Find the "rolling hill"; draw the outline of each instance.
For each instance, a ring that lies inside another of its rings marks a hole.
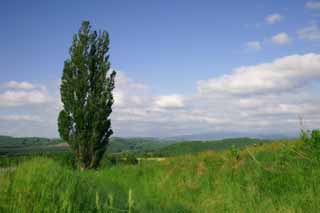
[[[193,141],[183,142],[172,144],[155,151],[153,155],[166,157],[167,156],[176,156],[180,155],[196,153],[210,150],[214,150],[216,151],[228,149],[234,146],[234,147],[239,148],[244,147],[250,145],[256,145],[264,143],[271,142],[270,140],[263,140],[251,138],[229,138],[231,139],[226,139],[210,141]]]
[[[57,152],[64,152],[68,151],[68,145],[59,139],[53,139],[33,137],[20,137],[0,136],[0,156],[9,155],[19,155],[40,153]],[[113,137],[110,141],[107,152],[111,153],[128,152],[141,152],[147,150],[156,150],[162,148],[176,142],[174,141],[164,140],[153,138],[125,138]]]
[[[129,152],[134,153],[138,156],[151,157],[159,157],[174,156],[186,154],[190,154],[210,150],[216,150],[214,151],[228,149],[234,146],[238,148],[256,144],[266,143],[272,140],[264,140],[252,138],[234,138],[218,140],[204,141],[190,141],[168,140],[153,138],[128,138],[112,137],[108,146],[107,153],[125,153]],[[68,145],[59,139],[54,139],[31,137],[20,138],[5,136],[0,136],[0,156],[20,155],[44,153],[61,152],[65,152],[69,150]]]

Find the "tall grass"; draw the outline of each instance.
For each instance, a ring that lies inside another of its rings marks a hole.
[[[314,151],[303,143],[297,142],[295,143],[276,143],[246,148],[234,154],[234,150],[222,152],[206,152],[198,154],[178,157],[159,162],[143,161],[138,165],[123,165],[103,168],[97,171],[90,171],[80,172],[62,164],[61,162],[48,157],[37,157],[26,161],[18,165],[14,171],[3,172],[0,176],[0,212],[159,212],[317,212],[320,208],[320,159]]]

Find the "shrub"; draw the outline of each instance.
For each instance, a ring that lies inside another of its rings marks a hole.
[[[135,165],[139,163],[138,159],[134,156],[136,155],[130,154],[129,153],[126,159],[126,162],[129,164]]]
[[[239,160],[240,158],[239,150],[237,149],[235,145],[232,145],[231,149],[230,147],[230,153],[232,157],[233,158]]]

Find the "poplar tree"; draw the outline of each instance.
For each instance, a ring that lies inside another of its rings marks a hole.
[[[109,34],[105,31],[101,32],[93,31],[88,21],[83,21],[79,31],[74,35],[72,45],[69,51],[69,58],[65,61],[61,81],[60,91],[63,108],[58,117],[58,130],[62,139],[67,142],[75,155],[78,165],[81,170],[95,168],[97,168],[105,152],[109,141],[109,137],[113,134],[110,117],[114,100],[112,92],[114,88],[116,72],[111,70],[110,65],[108,52],[109,48]]]

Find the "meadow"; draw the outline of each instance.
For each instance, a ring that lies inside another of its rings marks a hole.
[[[0,173],[0,212],[317,212],[320,208],[320,158],[318,145],[297,140],[277,142],[257,144],[240,148],[230,148],[223,151],[206,151],[197,153],[168,157],[161,161],[155,161],[143,159],[137,165],[121,164],[112,165],[105,159],[100,169],[80,172],[72,167],[67,154],[56,154],[40,156],[34,155],[26,157],[22,157],[17,161],[14,157],[2,159],[3,168]]]

